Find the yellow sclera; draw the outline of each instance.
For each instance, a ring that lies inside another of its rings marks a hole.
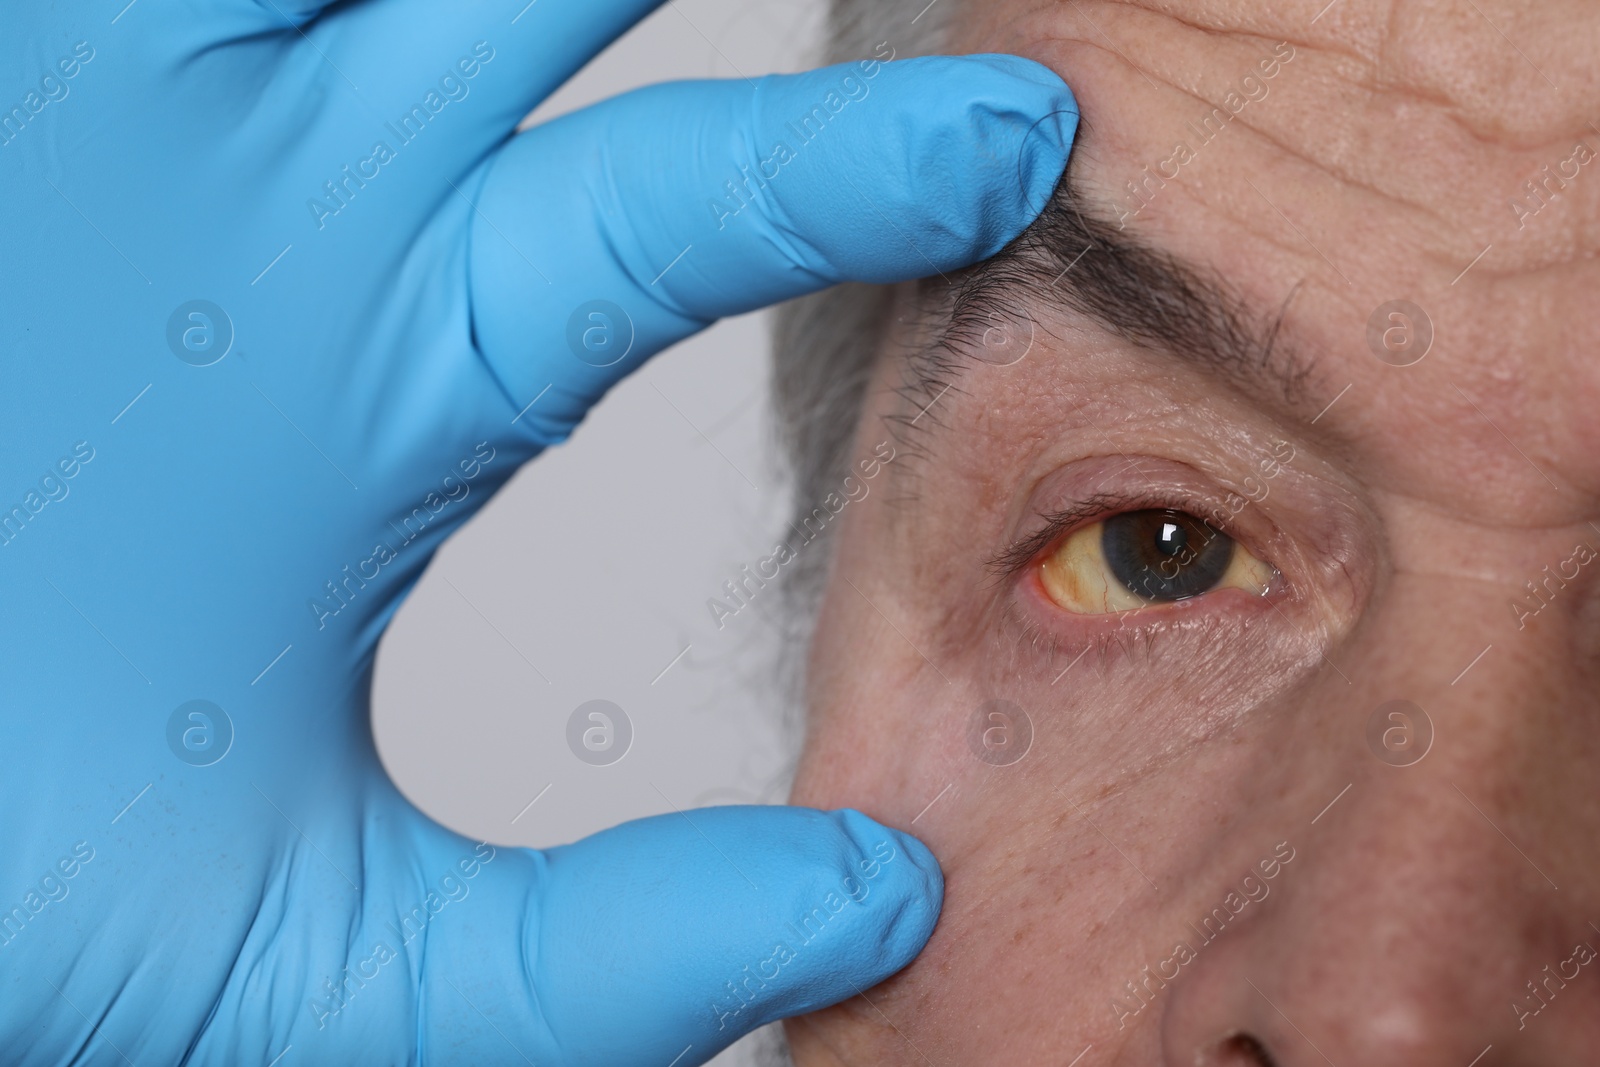
[[[1136,594],[1114,576],[1103,554],[1103,523],[1095,523],[1071,533],[1040,564],[1041,583],[1050,599],[1064,610],[1079,614],[1099,614],[1135,610],[1170,601],[1155,600]],[[1274,568],[1258,559],[1234,540],[1229,565],[1217,583],[1200,595],[1225,588],[1238,588],[1257,595],[1266,595],[1278,575]]]

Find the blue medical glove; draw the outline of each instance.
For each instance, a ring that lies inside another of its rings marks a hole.
[[[0,15],[1,92],[0,405],[0,1060],[23,1064],[696,1064],[758,1024],[850,997],[907,964],[932,930],[942,898],[938,865],[919,842],[851,811],[732,807],[663,815],[543,852],[474,842],[443,829],[398,795],[374,754],[367,697],[378,636],[440,542],[541,448],[563,439],[607,388],[653,353],[723,317],[850,278],[882,282],[947,271],[995,252],[1028,222],[1060,176],[1077,118],[1068,89],[1038,64],[1000,56],[862,62],[791,77],[659,85],[514,135],[519,118],[653,5],[650,0],[86,0],[74,4],[8,3]]]

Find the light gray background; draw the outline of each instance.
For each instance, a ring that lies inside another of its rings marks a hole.
[[[526,466],[482,512],[443,547],[383,638],[377,660],[373,710],[378,747],[399,788],[425,811],[465,835],[541,847],[571,840],[627,819],[708,804],[782,801],[791,750],[772,670],[777,652],[773,628],[754,608],[772,611],[775,591],[718,630],[705,603],[744,564],[769,553],[788,511],[767,406],[768,321],[761,313],[727,321],[657,357],[607,396],[569,441]],[[814,0],[670,0],[535,112],[536,122],[638,85],[679,78],[728,77],[803,69],[815,55],[824,9]],[[594,768],[575,759],[565,742],[568,715],[594,697],[616,702],[635,728],[631,751],[614,765]],[[732,1050],[718,1064],[744,1061]]]

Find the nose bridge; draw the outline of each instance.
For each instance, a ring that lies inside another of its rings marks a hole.
[[[1355,750],[1351,790],[1342,816],[1324,830],[1330,846],[1385,862],[1388,874],[1347,889],[1414,886],[1437,897],[1443,888],[1469,878],[1477,893],[1457,895],[1463,901],[1515,890],[1559,893],[1560,872],[1578,888],[1600,812],[1593,768],[1600,757],[1600,723],[1594,671],[1582,649],[1591,644],[1591,590],[1576,587],[1532,617],[1505,584],[1419,577],[1396,582],[1366,633],[1344,653],[1345,695],[1329,688],[1317,703],[1317,717],[1341,723]]]
[[[1520,632],[1503,596],[1484,609],[1484,591],[1420,582],[1396,592],[1337,663],[1348,682],[1332,679],[1298,712],[1327,727],[1332,749],[1300,758],[1313,778],[1332,761],[1348,791],[1310,827],[1295,868],[1255,919],[1199,961],[1198,971],[1171,1001],[1162,1036],[1168,1063],[1258,1063],[1227,1035],[1251,1034],[1280,1066],[1332,1063],[1462,1067],[1484,1053],[1479,1066],[1581,1063],[1600,1042],[1600,889],[1587,875],[1600,825],[1594,769],[1600,756],[1593,679],[1574,649],[1584,610],[1549,610]]]

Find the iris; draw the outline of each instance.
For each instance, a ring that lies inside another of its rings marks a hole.
[[[1102,522],[1101,551],[1111,574],[1131,593],[1150,601],[1176,601],[1204,593],[1215,587],[1227,572],[1234,557],[1235,543],[1231,538],[1191,515],[1173,510],[1142,510],[1122,513]]]
[[[1171,509],[1140,509],[1116,514],[1068,533],[1039,563],[1039,577],[1045,593],[1061,608],[1081,615],[1125,611],[1197,597],[1232,587],[1261,596],[1276,581],[1277,571],[1229,536],[1192,515]]]

